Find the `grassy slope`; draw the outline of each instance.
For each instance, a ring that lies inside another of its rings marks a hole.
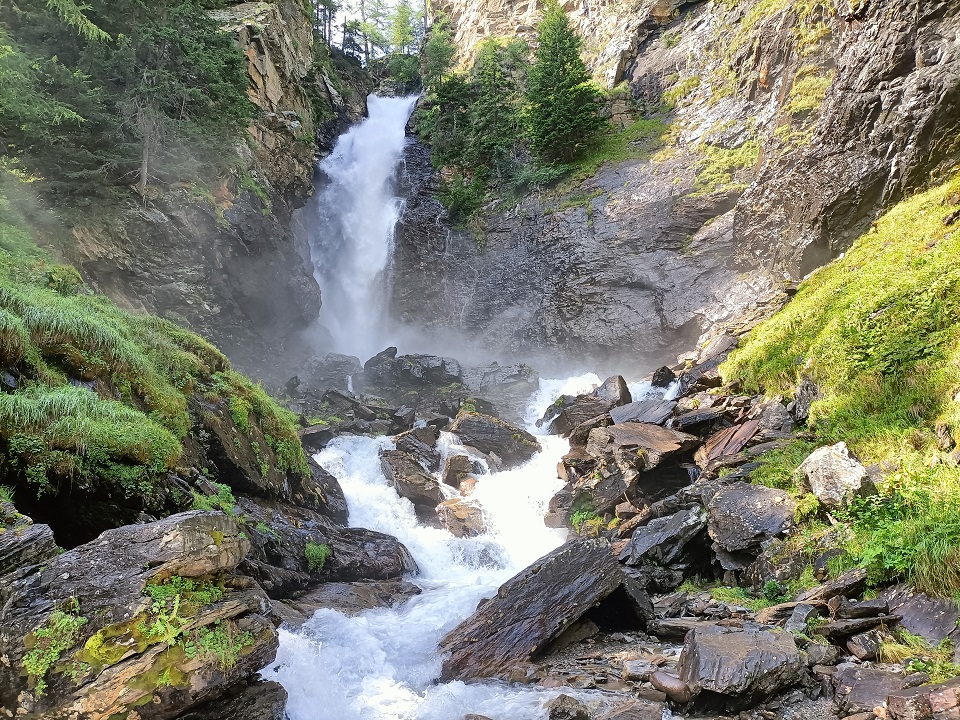
[[[787,307],[752,332],[722,369],[726,381],[740,381],[746,390],[791,395],[803,375],[816,382],[824,396],[812,406],[811,425],[822,444],[844,440],[865,463],[881,463],[886,475],[878,498],[854,505],[848,518],[856,534],[848,549],[853,560],[868,566],[875,581],[905,576],[926,592],[960,597],[960,468],[950,446],[960,438],[960,335],[960,225],[953,216],[960,211],[960,180],[959,176],[931,190],[904,201],[888,212],[841,258],[810,276]]]
[[[25,478],[32,493],[55,492],[62,483],[104,483],[127,496],[149,495],[166,471],[176,468],[191,421],[187,409],[189,397],[196,392],[210,399],[229,398],[233,414],[245,423],[252,417],[263,428],[281,469],[307,472],[291,413],[280,408],[260,388],[230,369],[229,360],[207,341],[161,318],[125,313],[106,298],[88,293],[74,267],[58,265],[33,243],[31,226],[19,210],[26,193],[15,181],[6,183],[7,196],[0,194],[0,370],[9,369],[20,375],[17,391],[0,393],[0,468],[6,476]],[[70,384],[71,379],[94,383],[96,391]]]

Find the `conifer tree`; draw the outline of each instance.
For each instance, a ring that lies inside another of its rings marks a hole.
[[[568,162],[573,159],[593,140],[605,121],[600,117],[601,101],[599,90],[593,82],[580,55],[581,41],[572,29],[564,12],[554,0],[547,8],[545,15],[538,25],[537,46],[528,79],[526,97],[528,104],[526,122],[532,148],[547,163]]]

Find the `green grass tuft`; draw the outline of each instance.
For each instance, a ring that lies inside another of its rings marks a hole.
[[[312,571],[322,569],[332,552],[331,547],[327,544],[319,544],[308,541],[305,547],[305,556],[307,560],[309,569]]]

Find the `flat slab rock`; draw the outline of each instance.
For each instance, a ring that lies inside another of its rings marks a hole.
[[[707,691],[719,693],[746,702],[757,700],[798,682],[805,666],[792,635],[751,628],[736,630],[715,627],[692,630],[687,636],[679,659],[679,676],[696,693]]]
[[[605,539],[587,538],[568,542],[540,559],[502,585],[494,597],[481,603],[476,612],[441,640],[439,649],[450,654],[443,663],[442,680],[474,680],[497,677],[504,678],[518,665],[527,663],[590,609],[621,588],[634,606],[638,617],[652,617],[652,606],[645,592],[623,572]]]
[[[863,667],[849,663],[838,666],[835,678],[835,703],[842,713],[851,714],[871,711],[885,702],[888,696],[904,689],[906,683],[901,666],[883,666]]]

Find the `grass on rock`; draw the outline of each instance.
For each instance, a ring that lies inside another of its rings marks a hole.
[[[892,207],[839,259],[806,278],[793,300],[780,312],[754,329],[721,369],[726,381],[738,381],[747,391],[790,396],[805,376],[817,384],[823,396],[811,407],[810,424],[820,445],[844,441],[865,464],[878,463],[885,473],[877,496],[856,502],[845,517],[856,532],[848,550],[856,561],[867,566],[874,582],[904,577],[922,590],[935,595],[960,597],[960,470],[955,445],[960,436],[960,267],[955,260],[960,254],[960,176]],[[761,470],[771,484],[785,483],[787,470],[800,456],[784,458],[784,467]]]

